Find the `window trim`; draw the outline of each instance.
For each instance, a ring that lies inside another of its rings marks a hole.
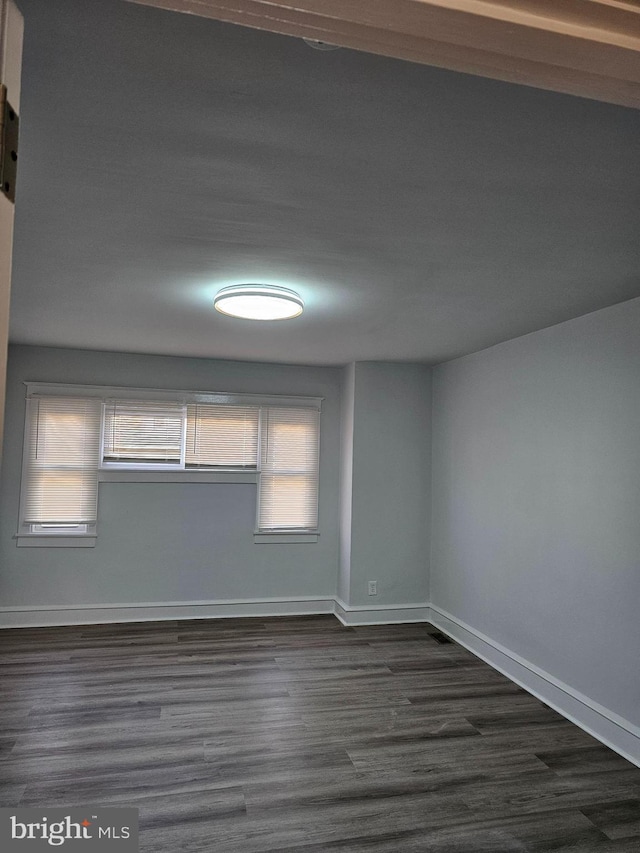
[[[254,531],[253,538],[255,544],[309,544],[317,542],[320,535],[318,531],[289,530],[281,529],[270,531]]]
[[[23,445],[18,524],[18,531],[15,537],[17,547],[61,547],[65,548],[76,547],[95,547],[97,539],[97,523],[78,524],[85,529],[71,534],[68,530],[64,533],[54,532],[56,525],[52,526],[50,532],[40,532],[34,529],[43,525],[23,521],[27,497],[26,492],[28,480],[29,458],[29,451],[31,443],[32,420],[30,416],[30,400],[38,395],[30,394],[27,387],[24,414]],[[45,396],[75,396],[64,391],[74,386],[58,385],[59,393]],[[103,421],[101,417],[101,425],[100,446],[102,442],[102,425]],[[62,529],[64,525],[58,525],[58,530]],[[23,383],[27,386],[31,383]]]
[[[256,517],[254,533],[254,542],[272,542],[276,541],[273,537],[283,536],[292,538],[296,536],[307,537],[300,541],[316,541],[319,529],[319,483],[320,461],[320,410],[318,410],[316,438],[317,481],[316,492],[316,526],[307,528],[295,527],[288,528],[284,527],[260,528],[262,489],[261,479],[264,472],[262,455],[263,451],[262,430],[262,420],[264,416],[264,412],[261,408],[259,430],[258,465],[258,487],[256,501]],[[296,468],[280,469],[277,474],[288,475],[303,475],[306,473]],[[315,540],[310,538],[316,536]],[[288,408],[283,406],[278,408]]]
[[[100,398],[103,403],[100,444],[103,448],[104,434],[104,406],[110,398],[182,403],[183,407],[190,403],[287,408],[311,408],[321,412],[324,398],[318,397],[255,394],[167,389],[51,383],[25,381],[26,398],[23,454],[18,533],[15,538],[19,547],[95,547],[97,537],[97,525],[87,525],[86,530],[76,533],[47,533],[33,530],[36,525],[22,523],[28,465],[28,452],[31,430],[28,401],[39,396],[69,396]],[[252,533],[255,544],[307,543],[318,541],[319,530],[298,528],[266,530],[258,530],[260,496],[261,452],[259,439],[256,469],[186,467],[182,457],[180,465],[152,462],[105,462],[102,454],[98,474],[98,483],[212,483],[251,484],[256,486],[256,525]]]
[[[262,406],[316,408],[321,412],[323,397],[253,394],[191,390],[145,388],[126,386],[108,386],[37,382],[27,381],[23,383],[27,389],[27,397],[43,395],[48,396],[75,396],[98,397],[104,400],[114,397],[124,399],[179,402],[184,403],[207,403],[225,405],[253,405]]]
[[[254,470],[246,470],[213,468],[165,469],[149,467],[133,469],[115,468],[111,466],[98,469],[98,483],[185,483],[258,484],[258,472]]]
[[[20,533],[15,537],[17,547],[75,548],[91,548],[96,546],[97,540],[97,533],[91,534],[83,534],[61,535],[62,534],[49,535],[38,533]]]

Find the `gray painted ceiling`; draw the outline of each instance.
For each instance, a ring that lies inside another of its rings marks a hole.
[[[113,0],[18,0],[26,22],[11,338],[17,343],[295,363],[341,364],[354,360],[413,360],[439,362],[640,295],[640,112],[346,50],[320,53],[293,39]],[[308,308],[298,320],[263,324],[226,318],[213,311],[212,298],[219,287],[244,281],[278,283],[298,289]]]

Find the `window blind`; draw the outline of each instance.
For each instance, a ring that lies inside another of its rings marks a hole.
[[[318,409],[300,408],[263,408],[261,418],[261,467],[259,495],[258,530],[316,530],[318,521],[319,416]]]
[[[29,431],[26,465],[26,499],[23,511],[23,522],[29,524],[95,524],[97,515],[98,469],[100,458],[100,439],[102,404],[99,399],[62,397],[37,397],[29,399],[27,412]]]
[[[104,460],[126,462],[152,462],[172,464],[180,464],[184,415],[184,406],[177,402],[121,400],[107,400],[105,404],[104,431]]]
[[[185,466],[190,467],[218,467],[252,469],[257,469],[259,407],[230,406],[207,404],[188,404],[187,412]]]

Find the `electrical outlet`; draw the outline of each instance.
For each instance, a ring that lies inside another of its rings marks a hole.
[[[377,581],[369,581],[368,584],[368,595],[373,596],[373,595],[377,595]]]

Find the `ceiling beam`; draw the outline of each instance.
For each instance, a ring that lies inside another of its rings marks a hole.
[[[294,0],[288,3],[277,0],[131,0],[143,4],[294,36],[310,38],[346,47],[478,75],[628,106],[640,109],[640,4],[632,0],[455,0]]]

